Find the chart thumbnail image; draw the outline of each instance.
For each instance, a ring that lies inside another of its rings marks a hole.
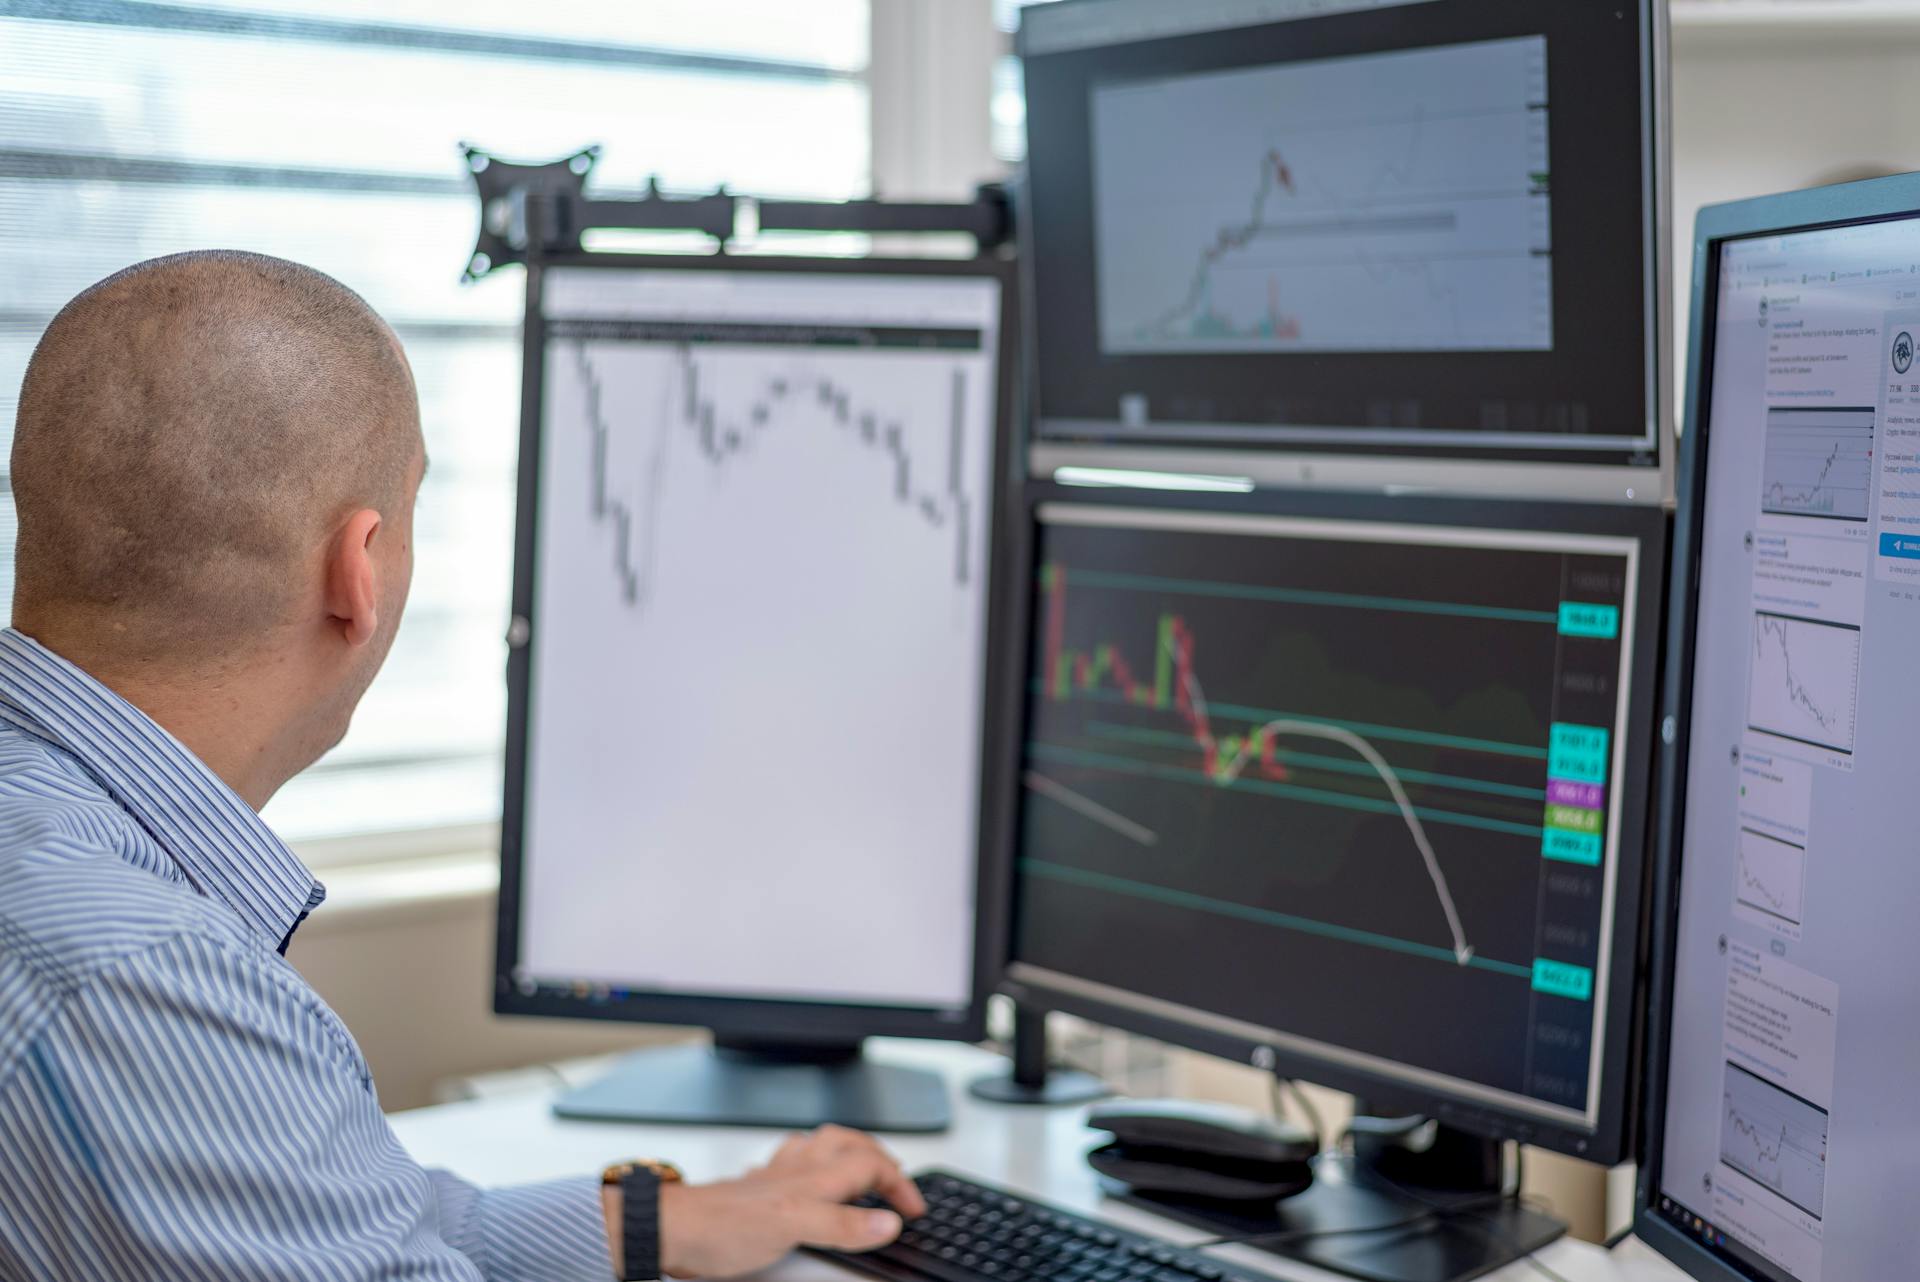
[[[1823,1217],[1828,1131],[1828,1111],[1729,1061],[1725,1066],[1721,1144],[1721,1162],[1774,1192],[1795,1207],[1818,1219]]]
[[[1848,755],[1854,748],[1861,635],[1860,628],[1759,611],[1755,616],[1749,695],[1749,728]]]
[[[1805,847],[1750,828],[1742,828],[1739,835],[1737,881],[1735,895],[1738,904],[1771,920],[1791,926],[1799,926],[1803,918]]]
[[[1864,522],[1868,520],[1875,428],[1872,408],[1823,408],[1773,407],[1767,411],[1762,480],[1762,510],[1769,514]]]

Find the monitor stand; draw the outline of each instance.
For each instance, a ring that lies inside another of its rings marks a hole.
[[[1052,1066],[1049,1056],[1046,1035],[1047,1011],[1016,1005],[1014,1009],[1012,1053],[1008,1071],[989,1074],[971,1082],[967,1090],[977,1099],[998,1104],[1056,1106],[1084,1103],[1111,1095],[1111,1089],[1097,1077],[1083,1071]]]
[[[1227,1205],[1209,1201],[1135,1193],[1107,1180],[1102,1183],[1110,1196],[1220,1236],[1293,1235],[1290,1240],[1248,1242],[1249,1246],[1367,1282],[1467,1282],[1519,1260],[1563,1236],[1566,1224],[1529,1208],[1512,1196],[1488,1206],[1485,1201],[1499,1186],[1459,1187],[1474,1182],[1471,1172],[1455,1182],[1441,1178],[1414,1188],[1395,1175],[1385,1178],[1374,1160],[1331,1151],[1314,1160],[1314,1183],[1302,1193],[1276,1204]],[[1472,1207],[1379,1233],[1348,1231],[1411,1220],[1437,1208],[1459,1207]],[[1455,1148],[1496,1144],[1442,1127]]]
[[[875,1062],[863,1057],[860,1041],[804,1044],[715,1037],[713,1045],[684,1045],[643,1050],[621,1060],[605,1077],[560,1097],[553,1106],[557,1116],[579,1120],[806,1129],[829,1123],[870,1131],[925,1134],[945,1130],[952,1119],[946,1084],[937,1072]]]

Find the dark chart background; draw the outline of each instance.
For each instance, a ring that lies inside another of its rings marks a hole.
[[[1015,957],[1033,965],[1570,1107],[1586,1107],[1601,932],[1605,788],[1587,792],[1592,860],[1542,857],[1555,722],[1606,729],[1605,761],[1616,738],[1621,641],[1562,624],[1563,601],[1621,609],[1626,558],[1401,542],[1386,543],[1050,524],[1040,526],[1020,832]],[[1402,783],[1445,875],[1472,958],[1460,965],[1439,893],[1383,778],[1351,744],[1297,732],[1254,733],[1280,716],[1340,728],[1372,745]],[[1535,959],[1564,964],[1542,982]],[[1567,995],[1585,969],[1587,996]]]
[[[1338,445],[1343,451],[1486,455],[1487,449],[1425,444],[1421,433],[1525,432],[1565,438],[1645,436],[1649,415],[1642,102],[1644,61],[1637,5],[1574,0],[1438,0],[1432,3],[1032,57],[1024,63],[1029,142],[1030,262],[1038,418],[1116,423],[1112,435],[1129,441],[1206,439],[1117,426],[1121,396],[1143,393],[1160,422],[1404,429],[1406,445]],[[1554,345],[1551,351],[1107,355],[1099,341],[1089,93],[1094,85],[1207,71],[1533,35],[1546,36]],[[1502,457],[1580,462],[1659,462],[1650,443],[1634,447],[1494,447]]]

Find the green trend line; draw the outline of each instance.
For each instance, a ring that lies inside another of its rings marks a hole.
[[[1546,761],[1550,755],[1547,747],[1463,736],[1228,703],[1210,702],[1209,706],[1215,711],[1256,722],[1287,718],[1349,729],[1374,739],[1451,747]],[[1074,690],[1073,699],[1136,706],[1118,691],[1097,690]],[[1045,684],[1035,681],[1034,688],[1037,693],[1046,694]]]
[[[1245,584],[1076,569],[1071,572],[1072,585],[1237,599],[1510,621],[1559,626],[1558,612],[1301,589],[1264,587]]]
[[[1020,869],[1030,875],[1236,919],[1311,934],[1457,965],[1461,964],[1452,949],[1236,903],[1138,881],[1028,858],[1020,860]],[[1463,964],[1508,976],[1531,979],[1532,968],[1474,954]]]
[[[1026,749],[1029,758],[1171,780],[1218,789],[1224,785],[1193,769],[1144,763],[1131,758],[1030,741]],[[1294,784],[1241,776],[1223,786],[1310,803],[1382,814],[1400,815],[1399,807],[1391,801]],[[1424,820],[1540,839],[1543,831],[1539,824],[1526,824],[1426,807],[1414,807],[1415,814]]]
[[[1396,765],[1393,772],[1403,780],[1462,790],[1533,801],[1545,801],[1546,789],[1412,769]],[[1126,726],[1100,721],[1090,721],[1085,725],[1088,733],[1100,737],[1187,749],[1192,747],[1192,736],[1181,733]],[[1276,750],[1274,756],[1284,764],[1300,764],[1339,773],[1375,778],[1375,773],[1370,765],[1350,759],[1292,750]]]

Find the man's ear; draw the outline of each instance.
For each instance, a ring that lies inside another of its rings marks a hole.
[[[382,526],[382,516],[371,508],[352,513],[341,526],[328,557],[326,569],[326,606],[331,621],[336,624],[349,644],[356,646],[367,644],[378,632],[379,575],[371,549],[372,541]]]

